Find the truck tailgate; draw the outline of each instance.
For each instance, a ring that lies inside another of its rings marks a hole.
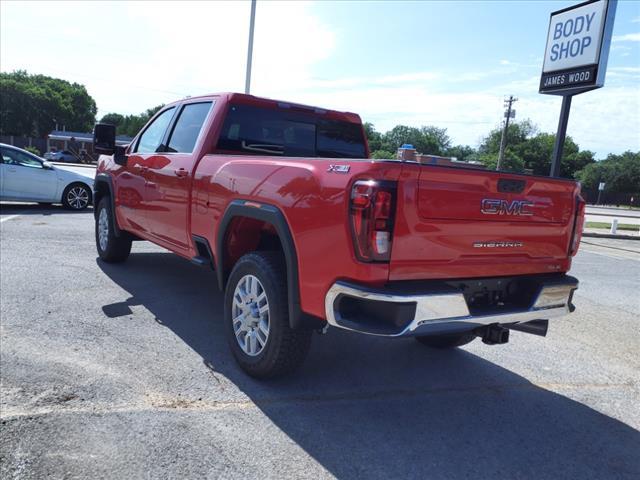
[[[576,182],[564,180],[480,170],[409,164],[404,164],[400,182],[396,224],[391,257],[390,280],[409,280],[443,278],[462,278],[558,272],[568,270],[570,265],[569,244],[572,233],[578,187]]]

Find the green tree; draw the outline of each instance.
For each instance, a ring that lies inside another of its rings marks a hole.
[[[402,125],[397,125],[382,136],[382,142],[381,149],[389,151],[396,151],[402,144],[410,144],[414,146],[419,153],[438,155],[443,155],[451,145],[451,141],[445,128],[440,128],[432,126],[423,126],[419,128]]]
[[[606,159],[588,164],[576,174],[576,178],[580,180],[585,189],[592,190],[597,190],[599,182],[606,182],[606,190],[615,193],[633,193],[640,192],[640,152],[635,152],[627,151],[619,155],[609,154]]]
[[[116,126],[116,131],[117,135],[125,135],[131,137],[135,136],[149,120],[154,115],[165,105],[162,104],[155,107],[151,108],[140,114],[136,115],[126,115],[126,116],[116,113],[108,113],[101,118],[100,122],[112,124]]]
[[[0,134],[43,137],[55,128],[56,124],[71,131],[91,131],[94,123],[97,110],[95,101],[87,92],[84,85],[42,75],[31,75],[21,70],[10,73],[0,73]]]
[[[24,151],[25,150],[36,155],[37,156],[41,156],[41,153],[39,149],[33,146],[28,146],[24,147]]]
[[[363,126],[368,143],[370,152],[373,152],[381,149],[382,145],[382,134],[376,130],[373,124],[369,122],[365,122]]]
[[[118,127],[123,124],[125,118],[123,115],[116,113],[109,113],[105,115],[100,119],[100,123],[105,123],[113,125],[117,127]]]
[[[525,166],[525,162],[521,155],[520,148],[535,131],[535,127],[527,120],[524,121],[511,123],[507,131],[507,144],[501,169],[507,171],[513,171],[520,172],[524,170]],[[488,169],[496,169],[502,134],[502,128],[495,128],[483,139],[478,149],[478,160],[485,164]]]
[[[549,175],[555,139],[555,135],[547,133],[539,133],[536,127],[528,120],[510,124],[507,133],[507,142],[503,163],[500,167],[504,170],[520,172],[526,170],[538,175]],[[580,150],[578,144],[570,137],[566,137],[563,155],[560,166],[560,176],[566,178],[574,178],[575,173],[594,161],[594,152]],[[483,140],[478,150],[479,158],[488,168],[495,169],[500,148],[502,129],[496,127]]]
[[[396,158],[396,153],[384,150],[376,150],[371,153],[371,158],[376,159],[392,159]]]
[[[511,123],[507,131],[507,145],[510,146],[519,145],[525,142],[530,137],[536,133],[536,127],[528,120]],[[485,154],[489,153],[497,155],[499,153],[502,134],[503,129],[500,127],[491,130],[487,136],[483,138],[478,150],[480,154]]]
[[[466,145],[458,145],[447,148],[444,156],[451,157],[455,157],[457,160],[462,161],[477,160],[477,151],[473,147]]]
[[[446,128],[441,128],[433,126],[422,126],[420,129],[420,142],[417,144],[422,148],[418,150],[421,153],[436,155],[445,155],[447,151],[451,146],[451,140],[447,133]]]

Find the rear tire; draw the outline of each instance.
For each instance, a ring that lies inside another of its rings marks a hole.
[[[434,335],[428,336],[415,336],[415,340],[424,345],[432,348],[445,349],[459,347],[468,344],[476,338],[476,335],[472,333],[466,332],[467,333],[457,334]]]
[[[249,375],[256,378],[273,378],[291,373],[302,364],[310,348],[312,332],[305,330],[294,330],[290,328],[288,307],[287,282],[284,257],[279,252],[259,252],[245,254],[234,266],[226,286],[224,304],[224,320],[228,343],[235,359],[243,370]]]
[[[114,221],[110,198],[106,195],[98,203],[96,212],[95,231],[96,246],[100,258],[104,261],[110,263],[117,263],[124,262],[130,254],[132,243],[131,237],[124,232],[117,238],[113,229]]]

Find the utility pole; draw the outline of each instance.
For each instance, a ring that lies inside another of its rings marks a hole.
[[[500,170],[504,155],[505,147],[506,149],[507,134],[510,118],[515,118],[515,110],[512,110],[512,104],[518,100],[512,95],[510,95],[509,98],[504,100],[504,105],[507,109],[504,114],[505,118],[504,126],[502,134],[499,155],[496,170]]]
[[[252,0],[251,5],[250,23],[249,36],[248,51],[247,60],[246,79],[245,86],[245,94],[249,94],[250,92],[251,73],[252,61],[253,42],[254,32],[255,16],[256,4],[256,0]]]

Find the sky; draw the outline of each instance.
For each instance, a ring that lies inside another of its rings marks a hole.
[[[358,113],[382,132],[400,123],[412,126],[433,125],[446,128],[454,144],[478,145],[484,135],[501,124],[504,96],[516,95],[516,120],[530,119],[542,131],[555,133],[562,98],[538,93],[538,89],[550,12],[579,3],[568,1],[471,1],[451,2],[355,1],[283,2],[257,0],[251,94]],[[189,96],[226,91],[244,91],[250,2],[19,2],[3,0],[0,4],[0,70],[7,72],[20,69],[84,84],[98,105],[98,118],[107,113],[137,114],[153,106]],[[640,0],[619,0],[605,87],[573,97],[568,132],[582,148],[594,151],[598,159],[628,150],[640,151]]]

